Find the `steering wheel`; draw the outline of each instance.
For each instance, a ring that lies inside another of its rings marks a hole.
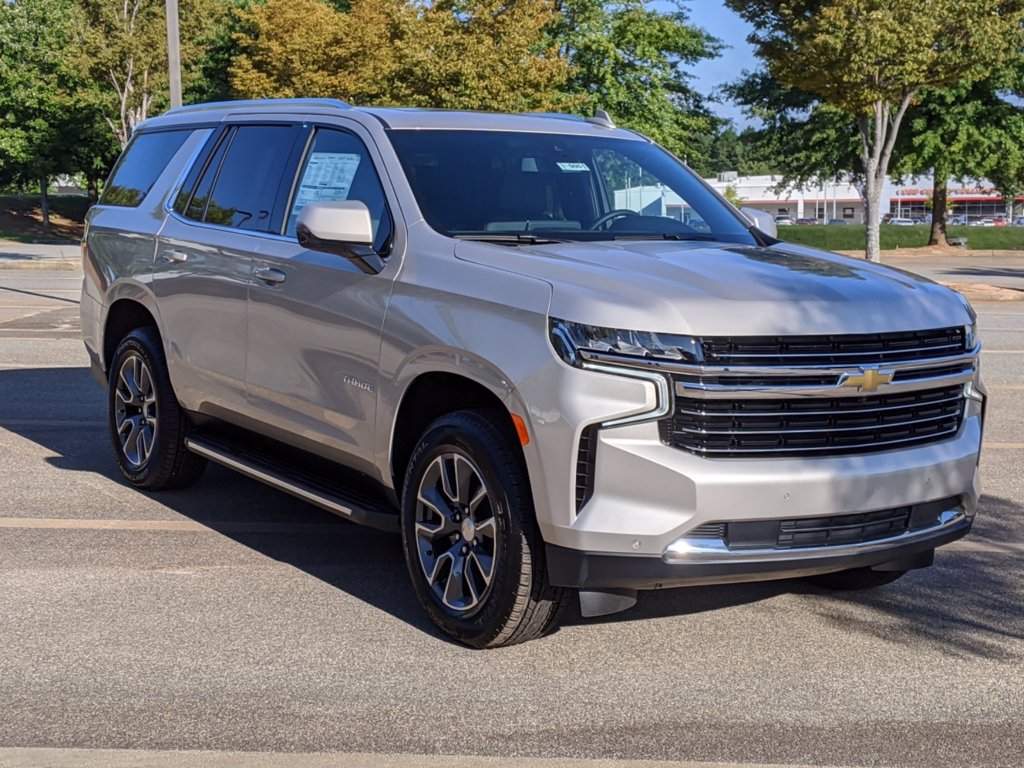
[[[599,217],[589,228],[591,231],[595,231],[607,224],[615,220],[630,217],[639,217],[642,215],[635,211],[627,209],[615,209]]]

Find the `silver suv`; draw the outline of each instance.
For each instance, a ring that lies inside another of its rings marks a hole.
[[[550,632],[573,589],[586,616],[631,607],[639,589],[796,577],[833,589],[872,588],[932,562],[935,548],[967,534],[975,513],[984,404],[974,313],[957,293],[908,273],[776,241],[770,215],[738,212],[667,151],[607,119],[356,108],[326,99],[205,104],[173,110],[139,126],[87,221],[81,308],[85,344],[109,398],[109,429],[117,461],[128,482],[150,491],[191,485],[210,459],[360,523],[400,532],[413,588],[439,629],[471,647],[501,646]]]

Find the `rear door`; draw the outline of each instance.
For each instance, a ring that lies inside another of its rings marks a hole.
[[[184,182],[158,240],[153,282],[167,339],[168,363],[177,396],[187,409],[219,415],[246,412],[245,384],[248,292],[253,273],[253,258],[264,240],[280,227],[287,190],[283,192],[292,150],[303,130],[295,123],[251,123],[223,127],[213,137]]]
[[[252,404],[259,420],[287,434],[303,436],[305,446],[367,472],[373,472],[374,424],[382,325],[397,265],[387,260],[393,244],[396,208],[388,199],[373,142],[354,124],[350,130],[330,125],[314,126],[302,153],[286,210],[281,237],[267,241],[256,259],[249,306],[247,379]],[[361,200],[369,207],[375,233],[374,246],[387,259],[383,273],[367,276],[344,257],[306,250],[295,239],[295,223],[302,208],[312,201]]]

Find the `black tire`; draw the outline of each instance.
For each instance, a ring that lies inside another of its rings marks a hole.
[[[188,421],[173,392],[159,335],[155,328],[145,327],[132,330],[117,346],[108,373],[108,424],[114,454],[123,476],[134,486],[148,490],[164,490],[184,488],[198,481],[206,467],[206,459],[189,452],[185,445]],[[146,391],[145,399],[132,393]],[[141,439],[129,440],[134,434],[141,434]],[[128,379],[135,383],[134,391]],[[139,402],[130,405],[128,399]]]
[[[405,558],[414,589],[431,620],[447,635],[473,648],[501,647],[524,642],[554,631],[567,598],[567,590],[550,586],[547,577],[544,545],[535,519],[529,483],[522,455],[510,431],[500,427],[502,414],[482,411],[461,411],[440,417],[427,428],[410,459],[403,487],[401,528]],[[443,495],[448,492],[442,476],[447,472],[449,477],[464,476],[453,484],[464,495],[486,493],[475,508]],[[448,516],[419,501],[421,486],[426,494],[453,515]],[[453,579],[466,587],[458,590],[459,600],[452,600],[448,589]],[[423,534],[424,527],[450,527],[452,532]],[[484,580],[488,552],[492,558],[490,579]],[[432,583],[427,572],[429,563],[433,574],[444,573]],[[464,553],[461,567],[457,565],[456,548]]]
[[[877,571],[865,567],[805,577],[806,581],[822,589],[833,591],[858,591],[876,588],[893,582],[903,576],[907,571],[903,570],[889,571]]]

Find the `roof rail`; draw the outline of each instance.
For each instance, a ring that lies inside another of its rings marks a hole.
[[[568,120],[576,122],[585,122],[584,118],[579,116],[565,113],[551,112],[520,112],[519,115],[533,117],[540,117],[556,119]]]
[[[280,98],[278,99],[241,100],[202,103],[178,107],[168,110],[165,114],[171,115],[212,110],[263,107],[267,108],[282,107],[326,107],[338,109],[351,109],[351,105],[343,101],[329,98]]]

